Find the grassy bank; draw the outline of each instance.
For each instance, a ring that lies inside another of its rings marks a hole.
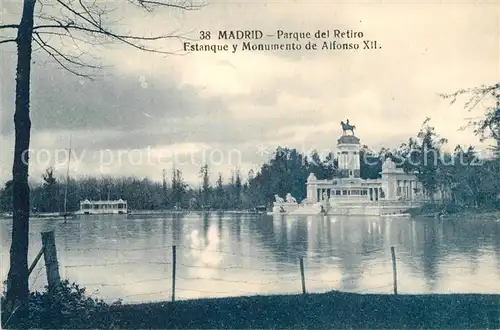
[[[192,300],[186,301],[113,306],[110,311],[116,327],[123,328],[223,328],[229,329],[242,328],[454,328],[500,328],[500,295],[451,294],[447,295],[367,295],[331,292],[322,294],[263,296]]]
[[[100,300],[88,298],[83,288],[64,280],[53,292],[35,292],[30,295],[29,308],[23,312],[12,312],[2,299],[2,328],[89,329],[140,329],[147,328],[166,329],[222,329],[255,328],[265,329],[276,328],[385,328],[444,328],[453,329],[500,328],[500,295],[469,294],[429,295],[406,295],[362,294],[331,292],[320,294],[259,296],[192,300],[124,305],[117,304],[109,305]]]

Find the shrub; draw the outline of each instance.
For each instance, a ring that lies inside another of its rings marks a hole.
[[[28,303],[27,318],[23,320],[21,324],[16,325],[12,324],[3,324],[4,328],[12,326],[26,328],[76,328],[80,329],[87,328],[111,328],[112,324],[109,312],[109,305],[103,301],[89,297],[85,294],[85,288],[81,288],[76,284],[65,280],[50,293],[47,286],[44,292],[34,292],[30,294]],[[2,315],[5,311],[4,308],[3,297],[2,298]]]

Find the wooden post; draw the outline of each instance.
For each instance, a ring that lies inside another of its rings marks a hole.
[[[176,269],[176,247],[174,244],[172,251],[172,258],[173,256],[172,263],[172,302],[176,301],[175,300],[175,287]]]
[[[393,278],[394,294],[396,295],[398,294],[397,289],[397,277],[396,258],[395,249],[392,245],[391,250],[392,259],[393,269]]]
[[[300,268],[301,274],[302,292],[304,294],[306,294],[305,280],[304,269],[303,259],[304,258],[300,257]]]
[[[55,240],[54,231],[44,232],[41,234],[42,238],[43,253],[45,262],[47,278],[48,286],[50,291],[59,285],[61,280],[60,278]]]
[[[44,252],[44,249],[43,246],[35,258],[33,262],[29,268],[28,271],[28,277],[32,272],[33,270],[36,266],[38,262],[42,256]]]

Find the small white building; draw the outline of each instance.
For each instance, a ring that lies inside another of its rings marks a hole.
[[[84,214],[88,215],[97,214],[127,214],[127,201],[121,199],[117,200],[97,201],[91,201],[87,199],[80,202],[80,210],[74,213],[83,215]]]

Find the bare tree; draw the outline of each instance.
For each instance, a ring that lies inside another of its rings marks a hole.
[[[28,175],[30,136],[30,78],[33,42],[52,59],[65,69],[76,75],[92,79],[93,70],[100,69],[99,65],[92,64],[92,53],[85,49],[112,42],[124,44],[138,50],[170,55],[176,53],[157,48],[157,41],[171,39],[188,39],[176,33],[165,35],[148,36],[132,31],[119,32],[116,20],[116,12],[120,7],[129,6],[147,13],[163,9],[176,9],[182,11],[195,10],[203,5],[185,1],[177,3],[164,0],[133,0],[111,1],[83,0],[24,0],[19,24],[5,24],[0,26],[3,35],[0,39],[0,44],[15,43],[17,47],[16,86],[14,122],[15,130],[15,141],[13,167],[13,215],[12,242],[10,252],[10,266],[7,283],[7,302],[11,311],[25,305],[29,294],[28,281],[28,267],[29,197]],[[71,51],[64,45],[71,42],[78,53]]]
[[[469,127],[473,128],[475,134],[479,137],[481,141],[492,138],[496,141],[496,145],[492,148],[498,153],[500,150],[500,83],[491,85],[487,85],[474,88],[462,89],[450,94],[441,94],[442,97],[446,99],[450,99],[452,104],[456,102],[459,96],[468,96],[468,99],[464,106],[467,111],[471,111],[476,108],[479,104],[488,99],[493,102],[489,105],[485,106],[485,112],[483,117],[469,119],[466,125],[462,129]]]

